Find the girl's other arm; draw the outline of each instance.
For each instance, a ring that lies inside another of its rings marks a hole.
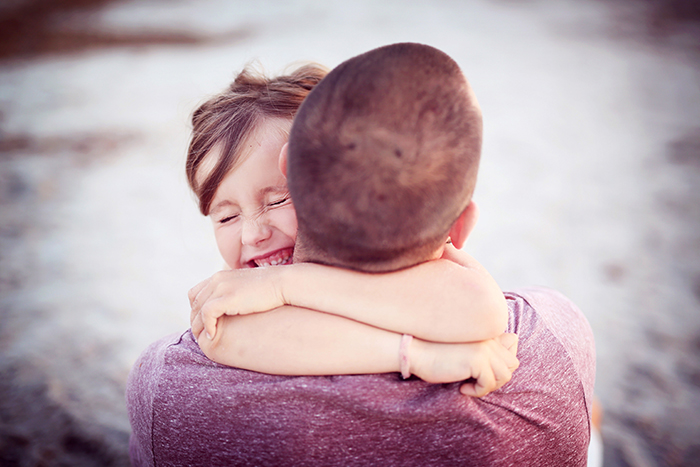
[[[209,334],[215,336],[217,317],[224,315],[246,314],[267,311],[283,305],[292,305],[330,313],[394,332],[410,334],[426,340],[441,342],[471,342],[493,338],[503,333],[507,323],[507,308],[504,296],[495,281],[479,263],[467,254],[448,245],[442,259],[423,263],[414,267],[391,273],[369,274],[303,262],[289,266],[219,272],[190,291],[193,315],[202,311],[204,323]]]
[[[401,371],[400,352],[402,335],[386,331],[336,316],[293,307],[284,307],[269,312],[242,316],[225,316],[220,319],[219,328],[213,340],[207,338],[200,323],[193,322],[193,330],[200,346],[207,356],[218,363],[270,374],[297,375],[363,374],[397,372]],[[517,335],[505,334],[498,338],[476,343],[460,344],[439,344],[413,339],[406,350],[411,373],[428,382],[445,383],[475,379],[460,386],[462,393],[479,397],[499,388],[509,380],[513,371],[517,368]]]
[[[507,324],[507,307],[504,295],[490,274],[472,257],[447,245],[454,250],[447,259],[429,261],[410,268],[391,273],[369,274],[312,264],[299,264],[299,270],[290,271],[282,285],[281,293],[286,303],[331,313],[394,332],[411,334],[425,340],[440,342],[473,342],[494,338],[503,333]]]

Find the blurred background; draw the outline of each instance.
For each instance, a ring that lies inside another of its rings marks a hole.
[[[477,92],[485,117],[485,143],[476,197],[483,215],[466,247],[506,290],[528,285],[548,285],[568,295],[587,315],[596,336],[598,363],[596,392],[603,408],[604,466],[700,466],[700,2],[693,0],[354,1],[98,0],[4,0],[0,5],[0,464],[26,466],[73,465],[126,466],[129,426],[123,397],[127,373],[139,353],[156,338],[188,328],[187,290],[221,267],[208,221],[200,216],[184,179],[184,162],[191,111],[207,97],[220,91],[247,62],[256,61],[272,75],[301,60],[314,60],[330,66],[377,46],[400,41],[424,42],[442,49],[458,61]]]

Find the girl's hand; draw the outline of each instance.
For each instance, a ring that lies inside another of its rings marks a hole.
[[[516,356],[518,335],[506,333],[494,339],[474,343],[454,344],[435,343],[413,339],[409,348],[410,371],[417,376],[425,381],[433,383],[447,383],[467,380],[472,378],[476,381],[463,383],[460,389],[461,394],[477,397],[481,397],[500,388],[510,380],[513,372],[520,365]]]
[[[221,271],[192,288],[188,293],[191,309],[190,321],[196,338],[204,328],[209,339],[213,339],[216,334],[216,326],[218,318],[224,315],[240,315],[268,311],[283,306],[285,302],[281,290],[281,274],[283,269],[292,266],[278,267],[273,267],[230,270]]]

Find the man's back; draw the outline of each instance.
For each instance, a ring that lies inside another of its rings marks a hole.
[[[399,374],[319,377],[291,377],[266,375],[222,366],[207,360],[189,333],[161,340],[146,350],[132,371],[126,393],[133,430],[131,443],[132,457],[140,465],[494,465],[584,466],[590,430],[590,412],[595,369],[592,333],[583,315],[564,297],[547,289],[531,289],[507,295],[510,313],[508,332],[518,333],[520,366],[509,384],[479,400],[460,395],[457,384],[432,385],[419,380],[401,381]]]

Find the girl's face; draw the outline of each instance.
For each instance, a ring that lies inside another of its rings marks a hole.
[[[284,264],[291,264],[297,229],[296,215],[286,184],[286,178],[280,171],[278,162],[281,148],[286,142],[291,121],[284,119],[268,119],[258,126],[242,145],[243,151],[238,163],[224,178],[213,198],[209,215],[213,225],[218,248],[227,265],[233,269]],[[205,171],[218,161],[220,148],[215,148],[208,154],[201,170]]]

